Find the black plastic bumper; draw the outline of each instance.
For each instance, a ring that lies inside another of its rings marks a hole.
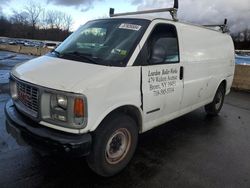
[[[7,132],[13,136],[20,145],[28,144],[37,149],[41,151],[50,152],[57,152],[55,153],[61,152],[72,155],[77,157],[80,156],[84,156],[88,155],[91,147],[92,138],[90,134],[77,135],[54,130],[43,126],[27,118],[18,112],[15,107],[12,100],[11,100],[6,103],[5,109],[6,119],[6,128]]]

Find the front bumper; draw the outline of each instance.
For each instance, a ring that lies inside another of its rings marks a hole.
[[[17,110],[14,105],[12,100],[9,100],[6,104],[5,108],[6,120],[6,128],[7,132],[13,136],[20,145],[28,144],[37,149],[41,151],[50,152],[56,152],[56,153],[60,152],[71,155],[76,156],[85,156],[89,154],[91,146],[92,138],[89,133],[80,135],[71,134],[62,132],[45,127],[31,120],[23,115],[19,112]]]

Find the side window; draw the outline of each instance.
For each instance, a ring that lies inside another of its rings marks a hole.
[[[151,64],[166,63],[174,63],[179,62],[179,58],[178,45],[177,38],[171,37],[162,37],[158,39],[157,39],[153,45],[152,48],[152,53],[150,61]]]
[[[158,24],[154,29],[149,38],[146,45],[147,45],[149,56],[148,64],[152,65],[155,64],[161,64],[178,63],[179,61],[179,52],[177,34],[176,29],[173,25],[163,24]]]
[[[156,25],[146,42],[136,60],[135,65],[148,65],[165,64],[178,63],[179,61],[179,50],[177,34],[175,26],[168,24],[159,24],[157,25]]]

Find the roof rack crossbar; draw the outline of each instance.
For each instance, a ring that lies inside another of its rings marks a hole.
[[[146,14],[151,13],[166,12],[170,12],[171,15],[173,20],[176,21],[178,21],[177,15],[178,7],[179,7],[178,4],[178,0],[174,0],[174,4],[173,8],[169,8],[157,9],[141,11],[133,12],[122,13],[114,14],[114,8],[110,8],[109,15],[111,17],[122,16],[131,15]]]
[[[224,22],[224,24],[219,24],[205,25],[202,26],[206,27],[220,27],[221,31],[224,33],[228,32],[229,31],[228,28],[227,23],[227,19],[225,19]]]

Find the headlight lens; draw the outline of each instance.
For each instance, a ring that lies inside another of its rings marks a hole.
[[[67,121],[67,107],[68,103],[67,100],[67,96],[62,95],[58,95],[55,94],[51,95],[50,105],[51,107],[50,111],[51,113],[51,118],[57,120],[63,121]]]
[[[64,109],[66,110],[67,108],[68,101],[66,96],[61,95],[57,95],[56,99],[57,97],[57,102],[58,106],[59,106]]]

